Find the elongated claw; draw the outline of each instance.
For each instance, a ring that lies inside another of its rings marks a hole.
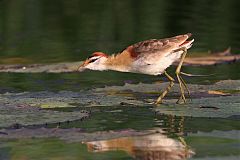
[[[184,87],[188,93],[189,98],[190,96],[190,91],[186,83],[182,77],[180,76],[179,76],[181,80]]]

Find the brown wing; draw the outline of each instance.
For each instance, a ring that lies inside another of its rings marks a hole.
[[[164,41],[155,39],[151,39],[149,40],[148,40],[136,43],[137,44],[132,45],[133,47],[133,51],[139,54],[145,52],[154,52],[161,49],[162,48],[167,45],[168,41],[166,40]]]
[[[152,39],[140,42],[137,43],[130,46],[126,49],[131,55],[131,57],[138,57],[144,54],[150,54],[158,52],[160,54],[168,53],[174,50],[179,48],[179,46],[185,42],[191,35],[192,34],[184,34],[186,35],[181,35],[169,38],[161,39]]]

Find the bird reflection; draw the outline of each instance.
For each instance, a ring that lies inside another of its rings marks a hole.
[[[171,138],[168,138],[167,136],[160,133],[155,133],[153,134],[146,135],[142,136],[124,137],[114,139],[98,141],[87,142],[87,146],[89,151],[94,152],[100,152],[117,150],[121,150],[126,152],[131,156],[136,159],[141,160],[173,160],[186,159],[191,157],[194,153],[192,150],[190,150],[184,141],[181,137],[180,140],[176,140]]]

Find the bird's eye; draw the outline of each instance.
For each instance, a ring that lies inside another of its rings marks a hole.
[[[99,58],[94,58],[96,59],[90,59],[89,63],[91,63],[97,60]]]

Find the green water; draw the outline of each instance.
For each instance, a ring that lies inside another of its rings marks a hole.
[[[208,157],[219,157],[216,159],[221,159],[221,157],[227,157],[227,159],[235,158],[239,156],[239,136],[240,122],[232,118],[204,118],[182,117],[178,117],[170,115],[155,114],[152,108],[147,107],[117,106],[113,106],[111,107],[91,108],[92,115],[89,119],[82,121],[81,120],[68,123],[63,123],[58,127],[63,128],[69,128],[76,127],[82,128],[86,132],[92,133],[97,131],[120,130],[125,130],[130,128],[141,131],[156,128],[164,130],[168,137],[175,139],[184,132],[183,136],[188,146],[190,146],[196,153],[193,159]],[[128,154],[121,150],[114,150],[106,152],[93,153],[88,151],[85,144],[77,142],[68,142],[54,138],[35,138],[31,139],[16,139],[10,140],[2,139],[0,143],[0,158],[5,159],[65,159],[119,159],[134,159]],[[55,127],[59,124],[51,124],[47,127]],[[72,111],[68,109],[66,112]]]
[[[103,87],[107,85],[123,85],[126,83],[135,84],[141,82],[146,83],[150,83],[158,81],[167,81],[166,77],[160,76],[153,76],[137,74],[129,73],[124,73],[112,71],[103,72],[95,71],[87,71],[80,73],[63,73],[59,74],[53,73],[36,73],[32,74],[26,73],[18,73],[20,74],[12,73],[0,73],[0,93],[10,92],[31,91],[43,91],[47,90],[50,91],[62,91],[60,90],[78,91],[84,89],[90,89],[98,87]],[[215,66],[199,67],[183,67],[183,71],[188,73],[199,74],[208,74],[211,76],[199,77],[184,77],[187,83],[191,83],[202,84],[211,84],[220,80],[224,80],[231,79],[235,80],[240,79],[240,74],[239,70],[240,62],[230,64],[224,64]],[[168,70],[173,76],[175,72],[175,67],[170,67]]]
[[[240,30],[239,4],[239,0],[232,0],[228,1],[222,0],[206,1],[186,1],[184,2],[175,0],[171,1],[155,0],[146,1],[142,0],[124,0],[120,1],[108,0],[98,1],[100,0],[82,1],[77,0],[63,1],[53,0],[49,1],[45,0],[18,0],[10,1],[4,0],[0,2],[0,53],[1,63],[8,63],[2,59],[9,58],[22,58],[24,63],[74,61],[86,58],[91,52],[100,50],[109,53],[119,52],[124,48],[133,43],[151,38],[162,38],[184,33],[191,32],[196,41],[191,51],[202,51],[215,50],[220,51],[231,46],[234,53],[239,51],[240,47],[240,35],[236,33]]]
[[[209,50],[216,51],[221,51],[231,46],[233,54],[239,54],[240,46],[240,18],[239,13],[240,1],[236,0],[191,1],[137,0],[93,0],[89,1],[73,0],[1,0],[0,5],[0,64],[33,63],[43,63],[64,62],[84,60],[94,51],[102,51],[108,53],[117,53],[127,46],[139,41],[152,38],[162,38],[184,33],[191,32],[195,40],[194,45],[189,52],[200,54]],[[141,131],[156,128],[164,129],[169,137],[175,138],[183,132],[186,143],[197,153],[193,158],[199,158],[212,157],[218,159],[237,159],[240,153],[239,138],[235,132],[239,133],[239,117],[231,118],[206,118],[174,117],[174,123],[171,115],[156,115],[151,108],[144,107],[136,108],[129,106],[114,106],[110,107],[93,108],[93,117],[84,121],[76,121],[69,124],[62,124],[62,128],[78,127],[90,132],[114,130],[135,129]],[[166,80],[159,77],[127,73],[112,72],[92,72],[88,71],[83,73],[53,74],[42,73],[32,74],[0,73],[0,93],[12,92],[59,91],[67,90],[77,92],[83,89],[89,89],[111,85],[122,85],[126,83],[136,83],[140,82],[151,83],[160,80]],[[133,159],[125,151],[113,151],[101,153],[94,153],[88,152],[85,144],[63,141],[56,138],[43,139],[28,139],[0,140],[0,159],[6,160],[15,159],[123,159]],[[185,78],[188,83],[208,84],[225,79],[240,79],[239,62],[236,63],[205,67],[183,67],[183,71],[198,74],[215,74],[208,77]],[[170,73],[174,73],[174,68],[169,68]],[[114,110],[121,110],[121,112],[109,112]],[[56,124],[50,124],[50,127],[56,127]],[[185,124],[180,127],[180,123]]]

